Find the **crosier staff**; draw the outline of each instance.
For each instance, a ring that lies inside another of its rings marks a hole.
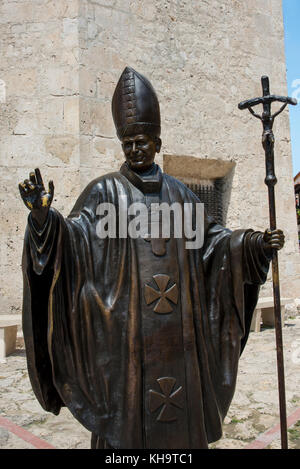
[[[262,76],[261,81],[264,96],[241,102],[238,106],[240,110],[248,109],[252,115],[261,120],[263,127],[262,144],[265,151],[266,173],[265,183],[268,188],[269,205],[270,227],[271,231],[276,230],[276,220],[275,197],[274,187],[277,182],[274,167],[274,135],[272,130],[275,117],[281,113],[288,104],[296,105],[298,101],[294,98],[270,95],[269,80],[268,76]],[[278,380],[280,415],[281,437],[281,445],[282,449],[288,449],[287,432],[286,403],[285,392],[284,365],[282,335],[281,313],[279,280],[278,257],[277,250],[274,250],[272,261],[272,269],[275,323],[277,358]],[[280,109],[272,115],[271,110],[271,103],[277,101],[284,103]],[[251,108],[259,104],[263,104],[263,111],[262,115],[256,114]]]

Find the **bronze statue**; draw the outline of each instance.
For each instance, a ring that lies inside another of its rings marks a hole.
[[[119,171],[98,178],[91,182],[79,197],[70,215],[66,218],[50,206],[53,198],[53,182],[46,191],[38,168],[19,186],[22,199],[30,210],[24,244],[23,264],[24,282],[23,325],[29,373],[34,392],[45,410],[58,414],[62,406],[67,406],[77,420],[92,432],[92,448],[162,448],[166,449],[205,448],[222,436],[222,425],[234,393],[239,357],[247,340],[252,316],[258,297],[260,286],[265,282],[272,254],[284,245],[284,236],[281,230],[258,232],[249,229],[230,232],[205,214],[202,221],[203,245],[196,249],[187,249],[185,236],[176,237],[174,219],[170,236],[125,236],[117,229],[113,236],[101,237],[98,229],[100,205],[111,203],[116,209],[116,224],[121,225],[123,201],[145,205],[149,211],[152,204],[200,204],[199,199],[182,183],[161,171],[154,161],[155,155],[161,149],[159,104],[155,92],[147,79],[127,66],[119,80],[112,101],[113,117],[126,160]]]

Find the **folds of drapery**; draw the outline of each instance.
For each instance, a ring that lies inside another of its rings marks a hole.
[[[52,208],[43,230],[38,231],[30,218],[25,237],[23,259],[24,287],[23,326],[29,373],[34,392],[42,406],[47,410],[57,414],[62,405],[66,405],[78,420],[93,433],[104,439],[114,448],[143,448],[143,401],[140,320],[139,313],[140,291],[135,244],[133,239],[98,239],[96,209],[100,202],[112,202],[118,210],[121,195],[131,199],[130,183],[119,173],[115,173],[92,182],[79,198],[69,217],[65,219]],[[222,423],[234,393],[239,356],[247,340],[253,311],[257,301],[260,286],[266,279],[269,262],[263,251],[261,233],[250,230],[238,230],[233,232],[218,225],[211,218],[205,217],[205,243],[201,249],[187,251],[183,240],[177,240],[182,312],[182,327],[187,379],[189,386],[190,417],[201,414],[204,421],[195,421],[194,427],[201,426],[205,428],[208,443],[221,437]],[[197,203],[198,199],[180,183],[169,176],[163,175],[163,184],[167,184],[170,201]],[[190,447],[199,447],[196,429]],[[202,412],[195,412],[197,406]]]

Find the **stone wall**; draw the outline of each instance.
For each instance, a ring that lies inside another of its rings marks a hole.
[[[20,199],[18,183],[28,177],[29,170],[40,167],[46,185],[53,178],[55,185],[55,198],[54,205],[66,215],[70,209],[79,191],[79,165],[80,161],[79,142],[79,88],[78,5],[75,0],[45,1],[46,0],[16,1],[3,0],[0,5],[0,78],[6,83],[6,103],[0,105],[0,141],[1,187],[0,191],[1,211],[1,243],[0,292],[1,304],[0,313],[21,312],[22,284],[21,261],[23,238],[28,212]]]
[[[234,0],[160,0],[149,2],[145,0],[62,0],[58,2],[46,0],[17,1],[3,0],[0,10],[0,78],[6,82],[6,104],[0,104],[0,147],[3,182],[0,190],[1,212],[1,313],[19,311],[21,306],[21,273],[20,269],[22,242],[27,213],[19,198],[17,183],[26,177],[31,168],[40,167],[46,181],[53,178],[55,186],[54,206],[67,215],[80,192],[90,180],[99,175],[118,169],[123,159],[111,116],[111,98],[119,76],[126,65],[132,66],[150,79],[158,95],[161,104],[163,146],[157,161],[172,175],[187,171],[187,161],[199,160],[199,178],[203,180],[203,160],[220,160],[220,165],[231,167],[227,223],[228,228],[248,227],[263,230],[268,226],[267,190],[264,184],[264,156],[260,141],[262,125],[247,112],[238,110],[237,104],[242,100],[261,95],[260,76],[269,74],[272,92],[287,94],[281,0],[249,0],[245,2]],[[286,246],[280,254],[281,287],[284,296],[299,297],[300,269],[294,201],[288,113],[286,109],[275,124],[276,145],[277,203],[278,226],[286,231]],[[265,296],[271,293],[270,282],[262,291]]]

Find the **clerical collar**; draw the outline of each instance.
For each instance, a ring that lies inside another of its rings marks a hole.
[[[126,161],[121,167],[120,171],[131,183],[145,194],[154,193],[159,193],[161,188],[162,182],[162,173],[160,167],[154,163],[152,167],[147,171],[143,173],[138,173],[131,170]]]

